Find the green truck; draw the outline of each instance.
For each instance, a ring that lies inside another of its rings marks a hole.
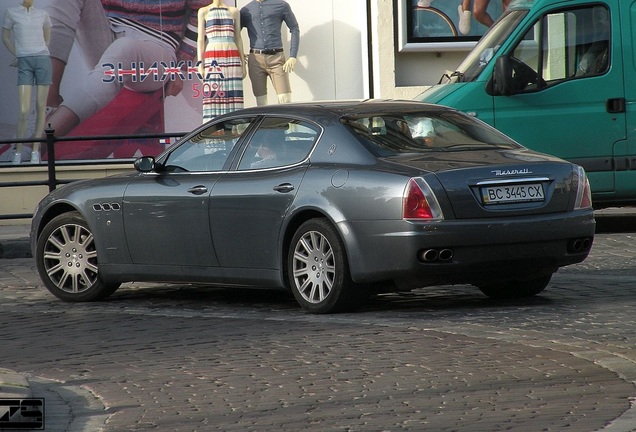
[[[505,12],[483,37],[454,72],[444,76],[438,85],[433,86],[417,97],[421,101],[450,106],[468,113],[495,127],[529,148],[561,157],[584,167],[591,182],[594,205],[600,207],[636,204],[636,114],[634,103],[636,99],[636,57],[634,41],[636,37],[636,0],[523,0],[512,2]]]

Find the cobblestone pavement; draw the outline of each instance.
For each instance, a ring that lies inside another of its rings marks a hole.
[[[122,431],[154,429],[164,431],[220,430],[225,431],[313,430],[320,431],[503,431],[636,431],[636,409],[632,407],[636,393],[636,234],[598,234],[591,255],[584,263],[560,270],[544,294],[528,301],[496,302],[469,286],[431,288],[410,293],[378,296],[357,313],[323,316],[305,315],[287,293],[264,291],[237,291],[189,285],[126,284],[107,301],[88,304],[68,304],[56,300],[41,286],[31,259],[0,260],[0,322],[2,333],[0,366],[28,377],[33,397],[44,397],[47,404],[47,431]]]

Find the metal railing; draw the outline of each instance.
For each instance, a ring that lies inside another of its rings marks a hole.
[[[66,142],[119,140],[124,141],[130,139],[170,139],[182,137],[186,133],[176,133],[120,135],[55,137],[55,129],[48,127],[45,131],[45,138],[34,138],[18,140],[0,140],[0,145],[9,144],[19,144],[44,143],[46,147],[47,161],[47,180],[33,181],[18,181],[0,182],[0,188],[11,187],[48,186],[49,192],[55,190],[58,185],[64,184],[79,180],[80,179],[66,180],[58,180],[56,167],[60,165],[60,161],[56,161],[55,154],[55,144],[58,142]],[[64,161],[64,165],[81,165],[86,166],[110,164],[119,164],[133,161],[132,157],[131,159],[70,160]],[[17,219],[24,219],[31,218],[32,214],[0,214],[0,220]],[[11,167],[31,167],[39,165],[31,165],[22,164],[18,165],[7,165]]]

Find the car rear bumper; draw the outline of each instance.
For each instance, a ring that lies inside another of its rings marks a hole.
[[[586,258],[592,245],[595,229],[595,223],[592,210],[572,213],[515,218],[489,219],[464,221],[458,220],[445,220],[427,223],[415,223],[404,221],[364,221],[348,223],[340,227],[344,235],[353,280],[360,283],[383,281],[394,281],[400,288],[409,289],[430,285],[461,283],[477,284],[489,281],[531,278],[553,273],[560,267],[581,262]]]

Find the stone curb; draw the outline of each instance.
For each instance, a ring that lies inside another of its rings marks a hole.
[[[30,258],[32,257],[29,240],[28,237],[24,239],[8,240],[4,240],[0,242],[0,259]]]
[[[30,258],[32,255],[30,249],[30,240],[29,236],[30,224],[2,225],[0,223],[0,259],[23,258]]]

